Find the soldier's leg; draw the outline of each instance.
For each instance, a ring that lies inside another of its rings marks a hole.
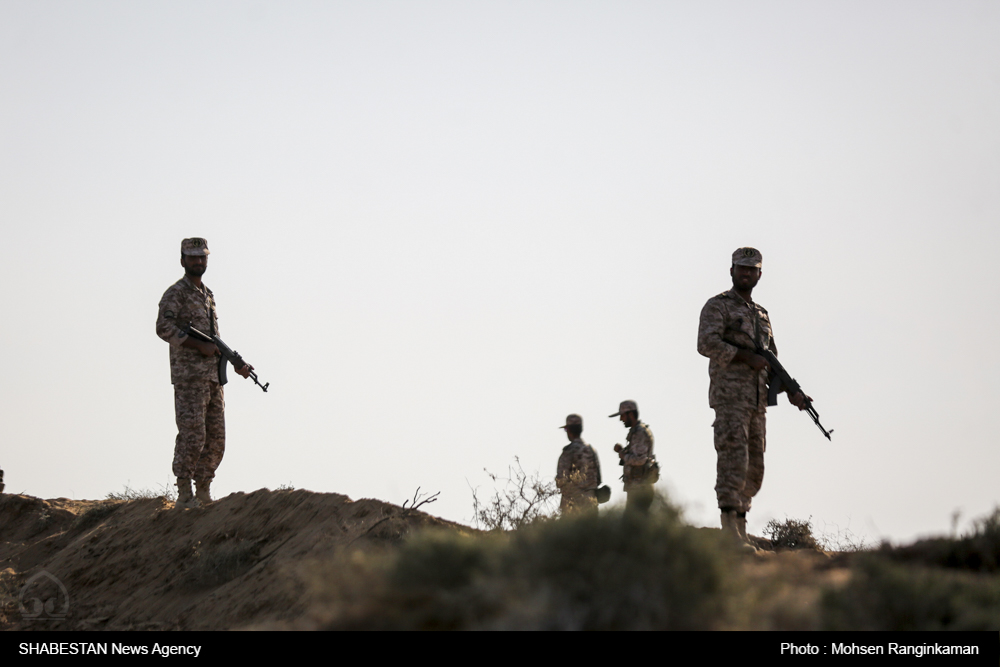
[[[175,415],[178,432],[175,442],[175,448],[172,469],[175,476],[182,479],[190,479],[194,478],[198,460],[205,445],[206,435],[206,413],[210,397],[208,383],[179,383],[174,385],[175,401]]]
[[[626,504],[626,512],[636,512],[640,514],[648,514],[651,505],[654,497],[653,487],[650,485],[643,485],[634,487],[625,493],[627,497]]]
[[[217,383],[210,383],[209,394],[209,400],[206,407],[205,424],[206,437],[204,446],[198,459],[194,475],[194,479],[200,482],[209,482],[214,479],[215,473],[224,455],[225,447],[224,394],[222,387]]]
[[[742,506],[741,511],[745,513],[750,510],[752,499],[761,488],[764,475],[764,455],[766,446],[765,431],[765,413],[761,411],[755,411],[750,414],[748,436],[748,460],[746,480],[742,494]]]
[[[747,410],[723,408],[715,408],[716,418],[713,424],[715,448],[717,452],[717,481],[715,487],[719,508],[725,511],[742,511],[743,499],[743,490],[746,483],[748,464],[749,415]]]

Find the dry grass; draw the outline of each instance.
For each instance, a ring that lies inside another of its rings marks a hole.
[[[783,523],[773,519],[769,521],[764,530],[764,534],[769,540],[774,551],[803,549],[822,550],[812,531],[811,516],[809,520],[803,521],[792,519],[786,519]]]
[[[172,502],[176,501],[177,495],[177,491],[176,487],[172,485],[160,486],[158,490],[146,489],[135,489],[131,487],[126,483],[122,492],[111,492],[106,496],[106,500],[119,501],[129,501],[143,499],[162,498]]]

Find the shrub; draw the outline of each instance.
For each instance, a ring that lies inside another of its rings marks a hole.
[[[542,525],[515,536],[515,543],[505,559],[505,576],[520,580],[524,599],[505,621],[504,626],[546,629],[713,629],[726,623],[725,601],[734,581],[729,574],[734,568],[730,544],[716,531],[702,531],[683,524],[676,510],[669,506],[647,517],[625,514],[585,515]]]
[[[900,547],[885,546],[880,550],[881,554],[897,561],[984,572],[1000,572],[1000,506],[990,514],[974,521],[972,531],[959,539],[951,538],[933,538],[921,540],[911,545]]]
[[[495,490],[493,496],[483,501],[479,499],[477,490],[473,488],[473,514],[476,527],[492,531],[505,531],[516,530],[541,519],[550,518],[555,511],[555,499],[559,492],[554,483],[543,481],[538,474],[530,475],[524,472],[516,456],[514,466],[508,468],[508,477],[504,478],[485,470],[487,474],[495,483],[503,481],[503,487]]]
[[[797,549],[805,549],[822,550],[812,533],[811,516],[809,520],[803,521],[788,519],[782,522],[773,519],[768,522],[763,531],[775,550],[782,549],[792,550]]]
[[[902,565],[874,556],[867,556],[857,565],[851,582],[841,590],[827,591],[823,599],[823,626],[829,630],[990,630],[995,632],[1000,626],[1000,579],[973,574]]]
[[[516,532],[470,536],[440,532],[420,533],[404,542],[398,552],[385,556],[380,568],[368,568],[367,599],[353,598],[348,612],[333,620],[330,628],[409,629],[711,629],[725,626],[728,618],[728,600],[735,583],[732,545],[716,531],[698,530],[682,523],[676,511],[670,506],[645,518],[615,513],[591,514],[537,523]]]
[[[119,501],[130,501],[144,499],[163,498],[169,501],[175,501],[177,497],[177,488],[171,485],[165,486],[161,485],[158,491],[147,489],[133,489],[126,483],[122,492],[111,492],[106,496],[106,500]]]

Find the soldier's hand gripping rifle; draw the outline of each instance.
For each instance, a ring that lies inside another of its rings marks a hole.
[[[245,366],[249,367],[240,355],[223,342],[218,335],[208,335],[196,329],[189,324],[185,329],[187,333],[198,340],[209,343],[214,343],[221,354],[218,367],[219,384],[223,386],[228,382],[226,363],[230,362],[237,371]],[[247,376],[252,379],[266,393],[270,383],[261,385],[256,374],[250,369]]]
[[[828,431],[821,425],[817,412],[813,406],[810,398],[802,391],[800,386],[788,373],[772,352],[761,347],[757,347],[755,352],[766,360],[771,369],[768,381],[768,396],[767,405],[772,406],[777,405],[777,395],[783,388],[788,394],[790,398],[798,393],[802,394],[806,410],[814,422],[828,440],[832,441],[831,434],[833,430]]]

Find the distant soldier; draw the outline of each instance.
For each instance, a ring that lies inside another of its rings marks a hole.
[[[765,427],[769,367],[764,358],[754,352],[758,346],[777,354],[768,312],[751,300],[751,293],[761,277],[762,255],[757,249],[746,247],[734,251],[730,270],[733,288],[709,299],[701,312],[697,345],[699,353],[709,358],[709,404],[715,410],[714,439],[718,458],[716,490],[723,529],[731,532],[747,543],[746,518],[753,498],[761,487],[764,473]],[[798,393],[789,400],[802,410],[806,406],[804,394]]]
[[[627,495],[626,511],[635,511],[643,514],[648,513],[654,496],[653,487],[659,476],[659,468],[653,453],[654,438],[649,427],[638,419],[639,412],[635,401],[627,400],[620,403],[620,410],[608,417],[618,417],[629,430],[627,437],[628,445],[623,448],[619,443],[613,449],[618,453],[623,470],[624,489]]]
[[[202,281],[210,253],[205,238],[189,238],[182,241],[180,262],[186,275],[165,291],[159,303],[156,330],[158,336],[170,344],[171,381],[174,387],[176,423],[178,427],[172,469],[177,479],[178,495],[177,506],[183,509],[211,503],[210,486],[225,449],[224,396],[218,373],[219,350],[215,344],[198,340],[187,333],[189,326],[211,335],[218,335],[218,320],[213,293]],[[246,379],[253,367],[248,364],[234,370]],[[191,480],[196,482],[197,494],[192,493]]]
[[[559,427],[565,430],[570,443],[564,447],[557,466],[556,484],[561,493],[560,511],[564,514],[583,511],[596,511],[598,503],[596,492],[601,483],[599,460],[595,450],[581,439],[583,426],[582,417],[576,414],[571,414],[566,417],[566,425]]]
[[[3,480],[3,471],[4,470],[0,469],[0,493],[3,493],[5,486]]]

